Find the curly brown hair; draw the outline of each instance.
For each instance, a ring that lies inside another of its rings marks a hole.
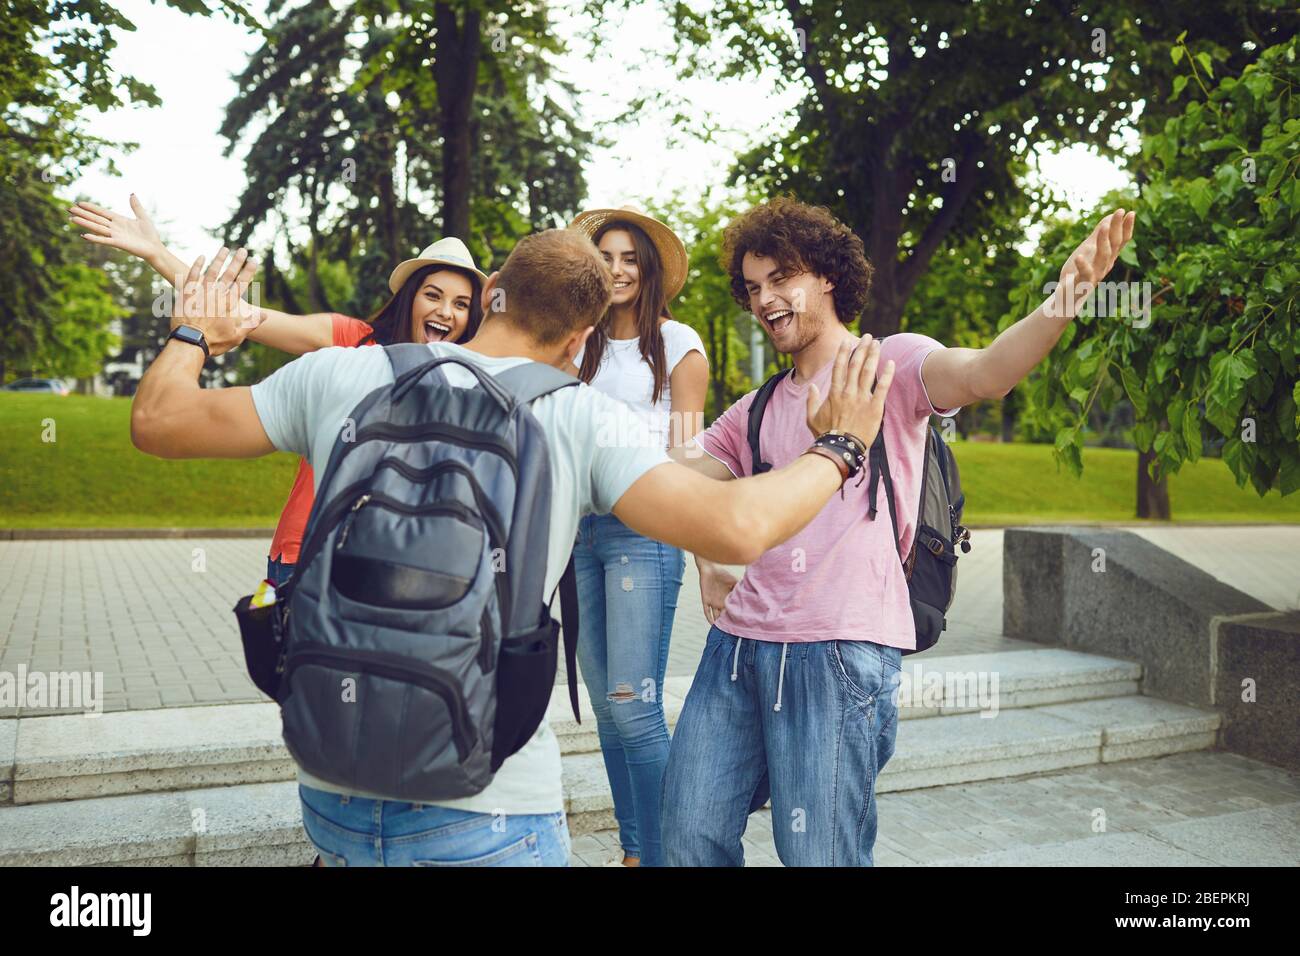
[[[835,285],[832,295],[836,314],[841,323],[848,324],[865,308],[874,268],[866,258],[863,241],[825,207],[809,205],[788,197],[778,197],[749,209],[731,222],[724,230],[722,260],[729,273],[733,298],[747,310],[750,302],[742,270],[743,257],[748,253],[772,258],[784,268],[795,268],[824,277]]]

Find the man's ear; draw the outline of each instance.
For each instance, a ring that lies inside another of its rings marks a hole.
[[[494,272],[484,281],[480,297],[480,303],[483,314],[487,318],[493,311],[491,307],[494,297],[494,293],[499,275],[499,270]]]
[[[573,333],[565,343],[564,350],[563,364],[566,369],[569,364],[576,364],[575,357],[580,350],[584,348],[589,338],[594,331],[594,326],[589,326],[580,331]]]

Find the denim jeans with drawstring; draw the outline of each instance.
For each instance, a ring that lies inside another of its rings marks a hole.
[[[865,641],[828,641],[785,643],[739,638],[714,626],[709,632],[703,655],[676,728],[664,781],[663,830],[665,856],[669,866],[743,866],[742,838],[755,796],[770,788],[773,834],[778,856],[788,866],[872,866],[876,832],[876,779],[894,751],[898,712],[896,697],[901,661],[900,649]]]

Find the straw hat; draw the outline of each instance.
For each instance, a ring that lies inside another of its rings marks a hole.
[[[666,301],[671,301],[681,290],[684,285],[688,269],[688,257],[683,243],[671,229],[663,223],[643,213],[634,206],[626,205],[619,208],[603,208],[583,211],[575,218],[570,227],[592,237],[607,223],[617,221],[627,222],[639,227],[646,233],[658,252],[661,261],[663,286]]]
[[[457,238],[449,237],[441,239],[424,249],[417,258],[405,260],[396,267],[390,276],[389,285],[391,291],[397,294],[412,273],[425,266],[432,265],[445,265],[463,269],[471,272],[477,276],[481,285],[489,277],[477,268],[465,244]]]

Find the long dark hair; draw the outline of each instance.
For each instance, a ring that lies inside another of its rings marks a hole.
[[[482,319],[482,311],[480,299],[481,284],[477,275],[464,269],[442,264],[433,264],[419,268],[409,276],[398,292],[390,297],[368,320],[373,330],[360,344],[376,343],[383,345],[411,342],[411,313],[414,299],[425,280],[430,274],[440,271],[450,271],[463,275],[470,280],[472,291],[468,322],[465,330],[457,341],[466,341],[477,333]]]
[[[597,246],[605,233],[616,230],[626,231],[631,237],[636,255],[640,288],[636,304],[636,323],[640,354],[651,368],[654,383],[651,404],[657,404],[665,386],[667,360],[660,325],[660,318],[673,318],[666,301],[661,261],[657,248],[641,228],[629,222],[615,220],[602,225],[591,238]],[[612,305],[596,325],[586,344],[579,378],[588,384],[594,379],[609,339],[609,332],[613,319]]]

